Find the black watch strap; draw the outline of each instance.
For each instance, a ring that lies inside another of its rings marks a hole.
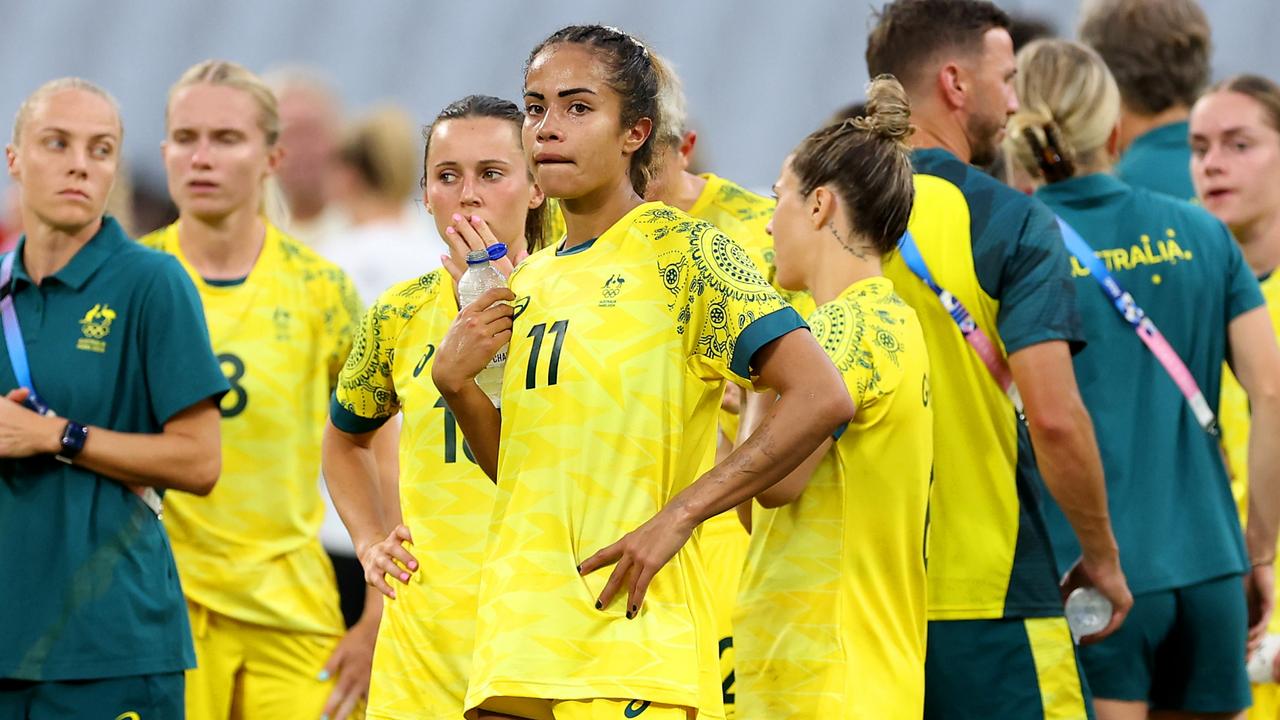
[[[88,434],[88,427],[74,421],[68,421],[61,440],[61,450],[57,453],[56,458],[61,461],[70,464],[83,450]]]

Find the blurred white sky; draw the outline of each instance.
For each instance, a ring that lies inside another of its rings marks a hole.
[[[225,0],[218,2],[157,2],[153,0],[0,0],[0,113],[7,128],[21,98],[48,78],[78,74],[105,85],[121,101],[126,127],[126,156],[143,177],[162,183],[159,149],[167,87],[191,64],[210,57],[233,59],[260,71],[283,64],[309,63],[331,78],[352,111],[386,99],[401,103],[422,123],[455,98],[478,91],[518,99],[522,65],[531,47],[565,23],[605,22],[636,32],[675,62],[686,86],[692,119],[701,133],[703,166],[754,187],[769,186],[786,151],[836,107],[860,97],[866,74],[863,52],[871,8],[882,0],[539,0],[470,0],[448,3],[431,0]],[[1215,77],[1248,69],[1280,78],[1280,53],[1272,36],[1280,23],[1279,0],[1206,0],[1215,31]],[[1065,35],[1073,34],[1079,0],[997,0],[1006,10],[1045,17]]]

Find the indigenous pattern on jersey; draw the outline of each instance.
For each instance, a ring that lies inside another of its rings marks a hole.
[[[342,271],[268,223],[261,253],[249,275],[241,283],[209,282],[200,277],[181,251],[177,223],[140,239],[143,244],[175,255],[190,275],[202,299],[214,349],[232,389],[221,401],[222,476],[208,497],[175,494],[166,500],[165,524],[170,534],[184,592],[195,603],[233,619],[273,628],[339,635],[343,629],[332,565],[317,539],[324,512],[319,486],[321,443],[328,410],[328,397],[347,353],[360,309],[355,289]]]
[[[752,192],[726,179],[709,173],[700,175],[707,183],[688,213],[692,216],[711,223],[740,245],[783,298],[793,305],[802,317],[808,317],[816,307],[812,298],[806,291],[789,291],[776,286],[773,239],[766,230],[776,205],[775,200]]]
[[[709,225],[659,202],[636,207],[597,239],[562,252],[553,247],[531,256],[510,278],[517,312],[504,379],[498,492],[483,569],[475,661],[466,705],[475,708],[491,698],[526,697],[557,699],[625,698],[698,708],[699,717],[722,718],[715,626],[697,535],[655,577],[637,617],[628,621],[625,592],[600,611],[593,607],[612,569],[579,577],[576,565],[650,519],[667,501],[697,478],[715,431],[715,417],[726,378],[750,388],[749,365],[758,348],[805,324],[768,284],[740,246]]]
[[[1169,374],[1123,318],[1083,265],[1071,258],[1078,306],[1083,319],[1087,347],[1074,358],[1075,373],[1094,426],[1105,474],[1112,523],[1129,587],[1135,595],[1190,585],[1249,570],[1242,535],[1217,439],[1204,431]],[[1143,308],[1184,363],[1207,398],[1218,398],[1230,320],[1264,303],[1257,284],[1227,228],[1205,210],[1157,193],[1132,187],[1107,174],[1094,174],[1048,185],[1035,194],[1080,233],[1122,288]],[[1058,506],[1046,498],[1046,517],[1060,571],[1080,555],[1079,543]]]
[[[890,280],[879,276],[855,283],[809,318],[814,335],[840,371],[858,410],[853,420],[823,457],[800,498],[775,510],[755,506],[751,544],[734,620],[739,715],[748,718],[866,718],[918,720],[923,710],[926,621],[925,535],[933,450],[933,419],[929,406],[928,355],[917,315],[895,294]]]
[[[414,541],[409,548],[421,565],[407,586],[396,583],[397,598],[386,599],[374,655],[368,717],[398,720],[460,718],[471,664],[480,567],[493,503],[494,485],[474,461],[455,420],[430,378],[436,349],[459,312],[448,273],[441,269],[390,288],[369,308],[341,374],[331,410],[333,425],[354,435],[374,430],[401,412],[399,489],[401,513]]]
[[[937,297],[894,252],[883,265],[902,298],[917,311],[929,349],[935,425],[935,480],[932,491],[929,548],[929,618],[935,620],[1051,616],[1063,613],[1055,569],[1037,495],[1039,479],[1026,426]],[[1053,216],[1042,204],[1006,186],[941,149],[913,151],[915,202],[909,229],[936,282],[961,300],[1002,355],[1047,341],[1078,341],[1081,337],[1068,256]]]

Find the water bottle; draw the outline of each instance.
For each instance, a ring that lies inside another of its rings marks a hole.
[[[460,306],[464,308],[472,303],[482,294],[492,289],[506,287],[506,282],[502,275],[492,265],[491,260],[500,258],[506,255],[506,245],[497,244],[486,250],[473,250],[466,255],[467,269],[458,281],[458,294]],[[475,379],[476,384],[483,390],[495,407],[499,407],[504,366],[508,352],[508,345],[503,345]]]
[[[1065,615],[1074,639],[1078,642],[1080,638],[1101,631],[1109,624],[1113,609],[1111,602],[1094,587],[1078,587],[1070,593],[1065,604]]]
[[[1247,670],[1251,684],[1270,684],[1275,682],[1272,673],[1273,664],[1276,656],[1280,651],[1280,635],[1268,634],[1257,651],[1248,659]]]

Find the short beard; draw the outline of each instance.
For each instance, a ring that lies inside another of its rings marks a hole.
[[[999,121],[992,121],[978,114],[969,115],[966,130],[971,148],[970,164],[983,167],[988,166],[996,160],[998,153],[997,140],[1005,125],[1003,116]]]

